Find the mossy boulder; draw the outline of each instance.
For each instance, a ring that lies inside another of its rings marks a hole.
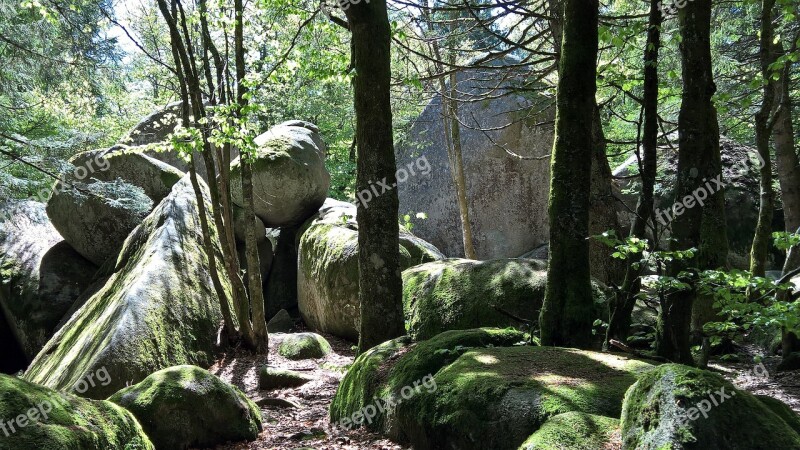
[[[503,259],[484,261],[461,259],[447,259],[414,266],[403,272],[403,299],[409,335],[416,339],[427,339],[446,330],[486,327],[524,326],[520,322],[504,314],[501,310],[523,319],[536,323],[544,298],[547,276],[545,262],[531,259]],[[592,282],[598,318],[602,316],[606,300],[604,289],[598,282]]]
[[[358,234],[354,207],[352,215],[345,213],[349,210],[345,208],[333,215],[327,216],[313,222],[302,232],[298,252],[299,256],[298,269],[298,306],[302,317],[306,324],[314,329],[352,340],[358,340],[360,314],[358,276]],[[400,236],[399,254],[401,270],[422,263],[436,260],[443,256],[436,248],[407,232],[402,232]]]
[[[22,349],[27,360],[32,360],[55,332],[57,325],[68,312],[76,300],[90,286],[97,267],[79,254],[62,239],[47,217],[44,204],[31,201],[21,201],[0,206],[8,215],[8,219],[0,224],[0,309],[7,323],[0,323],[0,327],[8,327],[16,343],[4,343],[3,347],[10,348],[15,344]]]
[[[652,369],[649,363],[613,355],[564,348],[516,346],[523,338],[522,332],[487,328],[444,332],[426,341],[408,345],[408,337],[384,343],[359,356],[343,380],[331,406],[331,420],[341,424],[347,419],[352,422],[353,414],[375,402],[374,398],[391,400],[382,402],[384,411],[376,414],[367,425],[417,449],[445,448],[478,449],[486,448],[516,449],[552,416],[572,411],[617,418],[621,410],[624,393],[639,373]],[[418,383],[427,376],[431,377],[421,390]],[[410,396],[408,386],[416,387]]]
[[[785,403],[772,397],[765,395],[755,395],[755,397],[776,414],[782,418],[792,429],[799,433],[800,433],[800,416]]]
[[[546,422],[520,446],[518,450],[595,450],[607,448],[613,448],[613,440],[619,429],[619,419],[572,411],[554,416]]]
[[[133,415],[125,409],[111,402],[90,400],[54,391],[15,377],[0,374],[0,450],[105,450],[109,449],[132,450],[153,450],[153,445]]]
[[[139,383],[125,388],[111,396],[109,400],[127,409],[137,418],[157,449],[208,448],[231,441],[254,441],[263,429],[261,410],[236,387],[227,383],[204,369],[189,364],[165,369],[152,374]]]
[[[47,204],[46,212],[53,225],[68,243],[86,259],[99,266],[118,255],[126,238],[147,216],[153,208],[154,203],[141,188],[118,179],[107,182],[90,179],[86,182],[77,180],[71,176],[66,176],[64,182],[59,181],[55,184],[52,195]]]
[[[149,156],[145,154],[146,147],[115,146],[109,149],[88,151],[78,154],[69,161],[74,167],[73,175],[87,173],[90,178],[102,181],[109,182],[120,179],[132,185],[140,187],[148,197],[152,199],[154,204],[157,204],[170,193],[173,186],[184,176],[183,172],[172,166]]]
[[[323,358],[331,352],[331,346],[325,338],[315,333],[307,333],[299,333],[280,335],[274,337],[280,341],[278,348],[278,353],[285,358],[295,360]]]
[[[278,125],[255,139],[258,148],[253,165],[253,189],[255,201],[255,213],[269,227],[283,227],[301,224],[319,209],[325,201],[330,184],[330,175],[325,166],[325,150],[317,145],[321,140],[318,134],[306,127],[291,125]],[[231,163],[231,190],[234,202],[240,206],[244,206],[241,182],[241,159],[237,158]]]
[[[522,325],[497,309],[499,308],[518,317],[536,322],[543,300],[546,283],[546,267],[536,260],[510,259],[479,261],[464,259],[447,259],[414,266],[403,272],[403,299],[409,335],[416,339],[428,339],[437,334],[447,330],[497,326]]]
[[[751,394],[737,389],[720,375],[712,372],[676,364],[665,364],[643,375],[626,393],[621,419],[622,436],[624,448],[649,449],[701,449],[716,450],[800,448],[800,435],[766,404]]]
[[[120,140],[120,144],[134,146],[146,145],[165,142],[180,122],[182,102],[178,101],[167,105],[159,110],[155,111],[143,119],[129,131],[127,135]]]
[[[24,377],[29,380],[57,390],[71,390],[76,383],[104,367],[110,376],[110,383],[95,384],[82,395],[94,398],[105,398],[130,383],[135,383],[161,369],[182,364],[208,366],[212,363],[216,336],[221,319],[220,301],[211,281],[207,258],[203,247],[196,196],[187,175],[130,236],[106,283],[72,316],[47,344],[32,363]],[[230,292],[229,278],[220,272],[223,288]],[[207,187],[202,183],[207,200]]]
[[[296,371],[285,369],[275,368],[264,366],[259,370],[259,388],[268,390],[270,389],[293,388],[301,386],[314,380],[312,376]]]

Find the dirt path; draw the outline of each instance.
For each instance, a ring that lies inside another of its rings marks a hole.
[[[240,443],[218,447],[218,450],[271,449],[316,449],[323,450],[344,449],[348,450],[363,449],[373,449],[398,450],[402,447],[376,434],[360,430],[347,430],[332,427],[328,417],[328,409],[345,370],[353,361],[355,352],[350,343],[332,336],[324,335],[334,349],[327,357],[317,360],[292,361],[278,355],[275,340],[270,341],[270,365],[303,372],[311,375],[316,379],[299,388],[264,391],[258,388],[257,370],[266,364],[266,358],[262,356],[256,357],[246,351],[232,351],[222,356],[210,371],[240,388],[261,407],[265,420],[265,429],[257,441],[249,443]],[[297,406],[283,406],[265,405],[263,399],[278,399],[287,400]]]

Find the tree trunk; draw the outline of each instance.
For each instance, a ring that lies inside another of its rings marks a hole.
[[[642,155],[639,159],[640,177],[642,185],[637,204],[635,218],[630,230],[630,235],[642,238],[646,237],[647,225],[654,209],[654,189],[657,167],[658,107],[658,57],[660,46],[660,33],[662,18],[659,0],[651,0],[646,44],[644,52],[644,77],[643,112]],[[632,266],[633,260],[628,260],[625,277],[621,288],[613,300],[606,340],[604,347],[611,338],[626,343],[630,327],[632,314],[641,285],[641,270],[637,270]]]
[[[766,262],[771,234],[771,225],[774,207],[774,199],[771,158],[770,151],[771,118],[775,97],[775,84],[770,74],[769,65],[774,62],[773,41],[774,32],[772,23],[775,0],[762,0],[760,43],[759,56],[762,76],[765,81],[761,106],[755,117],[755,132],[756,148],[760,156],[762,163],[760,170],[760,204],[757,224],[752,244],[750,256],[750,271],[754,276],[765,277]]]
[[[595,105],[596,83],[596,63],[598,44],[598,1],[564,0],[563,33],[557,96],[556,138],[552,155],[549,209],[550,235],[549,269],[544,303],[540,314],[541,340],[544,345],[570,346],[588,348],[591,344],[591,332],[594,308],[590,278],[588,234],[589,230],[589,198],[593,145],[592,126]]]
[[[673,240],[670,245],[671,250],[699,249],[693,260],[677,261],[669,266],[669,275],[676,276],[688,267],[715,268],[726,265],[727,253],[727,237],[724,210],[724,189],[713,181],[721,182],[721,168],[717,114],[711,99],[716,89],[713,79],[710,46],[711,0],[695,0],[679,10],[679,23],[682,40],[681,45],[683,90],[679,119],[679,150],[676,201],[679,206],[674,210],[673,229]],[[666,295],[662,300],[657,327],[656,350],[658,355],[674,362],[694,364],[690,349],[690,329],[695,292],[687,290]],[[701,204],[697,199],[701,192],[708,195]]]
[[[250,225],[245,228],[245,251],[248,268],[249,302],[252,314],[253,330],[255,341],[255,349],[261,352],[268,351],[268,334],[266,325],[265,306],[260,258],[258,251],[257,235],[261,234],[263,239],[265,231],[259,220],[256,219],[254,201],[252,169],[252,164],[256,154],[246,154],[249,150],[255,153],[255,149],[240,149],[242,194],[245,205],[245,218],[249,219]],[[245,51],[243,45],[243,0],[235,0],[234,5],[236,20],[234,32],[237,99],[238,106],[237,113],[239,120],[245,120],[242,114],[242,110],[247,104],[247,88],[244,83],[246,74],[245,61]]]
[[[373,183],[380,181],[396,187],[396,167],[393,141],[390,96],[390,44],[391,34],[385,0],[373,0],[368,3],[353,4],[345,10],[352,34],[354,67],[356,72],[354,83],[354,99],[356,115],[357,153],[357,191],[370,189]],[[395,188],[373,198],[369,204],[359,203],[357,211],[359,256],[359,298],[361,314],[359,353],[385,341],[403,335],[405,330],[402,302],[402,285],[399,260],[399,229],[398,214],[399,202]]]
[[[468,195],[465,177],[460,132],[460,125],[458,117],[458,97],[456,72],[452,72],[450,76],[450,84],[449,103],[449,111],[445,120],[450,120],[449,133],[449,143],[448,147],[451,151],[450,160],[453,179],[457,197],[462,228],[462,238],[465,257],[469,259],[477,259],[474,245],[469,212]],[[443,109],[445,104],[444,95],[443,96]]]

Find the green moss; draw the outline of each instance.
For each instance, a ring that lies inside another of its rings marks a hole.
[[[786,404],[779,400],[769,396],[763,395],[756,395],[755,397],[771,410],[771,411],[777,415],[796,432],[800,434],[800,416],[795,412]]]
[[[108,449],[149,450],[154,448],[137,421],[130,412],[110,402],[88,400],[54,391],[22,380],[18,378],[0,374],[0,420],[4,421],[8,436],[0,429],[0,450],[104,450]],[[21,413],[35,419],[22,428],[18,426],[19,422],[9,425],[9,420],[16,420]],[[10,430],[12,425],[16,431]]]
[[[130,386],[113,395],[109,400],[122,406],[132,412],[158,448],[171,449],[180,449],[192,447],[210,447],[230,441],[255,440],[262,430],[262,418],[260,409],[236,387],[227,383],[205,370],[195,366],[184,365],[168,368],[152,374],[136,385]]]
[[[266,389],[292,388],[301,386],[313,380],[313,377],[300,372],[285,369],[275,368],[264,366],[259,370],[259,389]]]
[[[596,450],[610,447],[614,434],[619,430],[619,419],[577,412],[569,412],[552,417],[520,446],[518,450]]]
[[[626,393],[621,420],[624,448],[650,449],[661,448],[684,449],[711,449],[800,448],[800,436],[777,415],[751,394],[739,390],[719,375],[711,372],[675,364],[665,364],[642,376]],[[705,416],[698,412],[702,401],[707,410]],[[719,395],[720,389],[725,395]]]
[[[331,346],[325,338],[315,333],[298,333],[294,334],[289,334],[285,335],[279,345],[278,352],[283,357],[294,360],[323,358],[331,352]]]

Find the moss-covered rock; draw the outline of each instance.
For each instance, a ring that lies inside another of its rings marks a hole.
[[[146,147],[136,147],[116,146],[109,149],[87,151],[74,156],[69,162],[75,167],[73,174],[87,173],[88,177],[102,181],[109,182],[120,179],[132,185],[140,187],[148,197],[152,199],[154,204],[157,204],[170,193],[173,186],[184,176],[183,172],[172,166],[149,156],[145,154]]]
[[[384,343],[359,356],[343,380],[331,406],[331,421],[341,424],[381,398],[383,407],[367,425],[415,448],[479,448],[516,449],[551,416],[572,411],[615,417],[619,415],[625,390],[636,380],[636,375],[651,368],[650,364],[613,355],[561,348],[516,346],[523,338],[522,332],[487,328],[446,332],[425,341],[409,345],[406,337]],[[429,381],[420,389],[420,381],[429,376]],[[409,396],[408,387],[413,387],[414,394]]]
[[[315,333],[307,333],[300,333],[288,334],[281,336],[276,334],[275,338],[280,340],[278,347],[278,353],[285,358],[294,360],[323,358],[331,352],[331,346],[325,338]]]
[[[51,390],[15,377],[0,374],[0,446],[0,450],[105,450],[109,449],[132,450],[152,450],[153,445],[131,413],[111,402],[89,400]]]
[[[607,448],[612,448],[613,437],[619,432],[619,419],[578,412],[569,412],[554,416],[546,422],[520,446],[518,450],[595,450]]]
[[[79,253],[97,266],[118,255],[125,240],[134,228],[142,222],[152,209],[154,204],[141,188],[118,179],[110,182],[90,180],[86,183],[67,176],[64,183],[57,181],[47,205],[46,211],[53,225],[65,240]]]
[[[109,400],[126,408],[137,418],[157,449],[178,449],[211,447],[230,441],[251,441],[256,439],[263,428],[261,410],[236,387],[227,383],[205,370],[196,366],[184,365],[165,369],[152,374],[136,385],[130,386],[111,396]]]
[[[301,224],[319,209],[325,201],[330,184],[330,176],[325,166],[325,150],[318,147],[319,138],[318,134],[306,127],[290,125],[278,125],[256,138],[257,154],[253,166],[253,187],[255,202],[255,213],[269,227],[281,227]],[[231,190],[235,204],[244,206],[241,182],[241,159],[237,158],[231,163]]]
[[[772,397],[765,395],[755,395],[755,397],[781,418],[794,430],[800,434],[800,415],[793,411],[788,405],[781,401]]]
[[[448,259],[415,266],[403,271],[403,296],[408,332],[414,339],[427,339],[446,330],[486,327],[522,326],[520,322],[499,311],[500,309],[515,316],[536,323],[544,298],[546,283],[546,265],[543,261],[528,259],[503,259],[484,261],[461,259]],[[603,289],[596,281],[593,287],[599,315],[606,298]]]
[[[337,208],[301,228],[298,269],[298,305],[302,318],[311,328],[353,340],[358,340],[360,313],[358,279],[358,235],[354,205],[349,207]],[[441,254],[433,246],[404,231],[400,237],[399,253],[401,269],[440,258]]]
[[[737,389],[718,374],[677,364],[665,364],[642,376],[626,393],[621,419],[622,436],[624,448],[649,449],[701,449],[716,450],[800,448],[800,436],[777,414],[751,394]]]
[[[0,206],[8,215],[8,219],[0,224],[0,307],[6,320],[0,327],[7,326],[28,361],[32,360],[55,332],[57,325],[68,312],[76,300],[90,285],[97,267],[80,255],[65,242],[47,218],[44,204],[31,201],[21,201]],[[9,348],[15,344],[8,343],[2,346]]]
[[[129,237],[109,279],[69,320],[36,357],[25,375],[26,379],[59,390],[70,390],[77,383],[104,367],[111,379],[107,384],[94,383],[83,395],[94,398],[105,398],[128,384],[140,381],[155,371],[180,364],[207,366],[212,363],[216,336],[221,319],[220,302],[211,282],[207,259],[203,245],[195,194],[187,175]],[[227,276],[220,274],[224,289],[231,291]]]
[[[292,388],[299,387],[315,379],[309,375],[296,371],[285,369],[275,368],[264,366],[259,370],[259,388],[269,390],[269,389]]]

